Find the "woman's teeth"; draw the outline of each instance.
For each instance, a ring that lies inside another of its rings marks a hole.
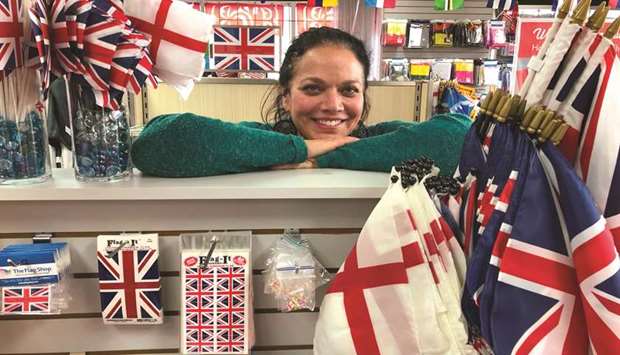
[[[323,125],[332,126],[336,126],[343,122],[342,120],[318,120],[318,124],[319,123]]]

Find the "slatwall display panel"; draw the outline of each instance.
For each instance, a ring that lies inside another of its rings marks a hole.
[[[384,19],[405,19],[428,20],[463,20],[467,19],[474,20],[488,20],[493,18],[493,10],[486,7],[486,1],[476,0],[468,0],[464,2],[464,8],[459,10],[451,11],[439,11],[434,9],[434,1],[430,0],[398,0],[396,8],[384,9]],[[398,48],[383,46],[383,58],[439,59],[444,58],[455,58],[470,59],[483,58],[488,55],[488,49],[484,48],[439,48],[417,49]]]
[[[160,232],[160,248],[159,266],[162,276],[162,300],[165,313],[164,325],[126,326],[104,325],[101,319],[97,272],[96,249],[96,233],[84,233],[70,233],[62,237],[55,237],[54,241],[69,243],[72,257],[71,272],[75,277],[67,278],[66,282],[73,298],[68,309],[62,315],[38,316],[0,316],[0,333],[3,339],[0,354],[37,354],[63,352],[73,352],[91,354],[110,352],[114,354],[139,353],[174,353],[179,346],[179,330],[180,292],[178,232]],[[272,296],[264,294],[265,277],[261,272],[265,267],[265,261],[273,244],[281,235],[271,231],[256,231],[252,239],[253,278],[256,342],[253,355],[311,355],[312,339],[319,310],[290,313],[279,313]],[[357,239],[357,232],[349,230],[331,230],[327,233],[317,229],[317,233],[302,234],[309,241],[317,258],[333,272],[337,270]],[[0,234],[0,248],[10,244],[31,242],[21,235]],[[319,306],[326,289],[325,285],[317,291],[317,306]]]

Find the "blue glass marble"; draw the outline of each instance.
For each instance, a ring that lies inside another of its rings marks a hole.
[[[81,107],[76,112],[73,124],[73,132],[75,152],[76,174],[79,180],[104,180],[127,175],[131,168],[129,161],[130,134],[126,115],[124,111],[112,111],[99,108],[91,110]]]
[[[43,118],[35,111],[31,111],[17,123],[12,120],[0,117],[0,180],[16,180],[38,178],[46,174],[46,133]]]

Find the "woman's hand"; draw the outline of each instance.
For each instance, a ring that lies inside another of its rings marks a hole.
[[[312,159],[336,149],[342,146],[359,140],[358,138],[354,137],[346,136],[330,139],[319,139],[305,140],[307,148],[308,159]]]

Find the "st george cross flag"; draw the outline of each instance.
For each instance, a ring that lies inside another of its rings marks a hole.
[[[554,201],[559,212],[565,242],[569,245],[578,284],[591,347],[596,354],[615,354],[620,347],[620,261],[612,235],[604,219],[585,186],[568,163],[555,146],[546,143],[540,155],[542,162],[556,197]]]
[[[185,234],[181,236],[181,280],[182,284],[181,297],[181,349],[183,354],[249,354],[253,339],[251,283],[250,233],[236,232],[228,235],[223,234]],[[218,238],[210,254],[209,245],[204,242],[203,248],[199,247],[200,242],[212,240]]]
[[[382,8],[392,8],[396,7],[396,0],[364,0],[367,7]]]
[[[45,285],[31,286],[25,286],[3,287],[1,293],[1,313],[6,314],[47,314],[51,313],[51,309],[50,305],[51,301],[51,288],[57,286],[49,284],[43,284]]]
[[[208,41],[215,20],[212,16],[194,9],[190,4],[177,0],[124,0],[124,7],[125,11],[135,28],[151,37],[150,53],[154,66],[154,73],[167,83],[176,88],[186,99],[193,87],[193,81],[201,78],[204,70],[204,54],[208,45]]]
[[[119,235],[100,235],[97,239],[97,254],[102,315],[105,324],[161,324],[163,320],[163,313],[160,294],[161,286],[158,264],[159,250],[157,234],[123,234]]]
[[[218,70],[241,71],[277,71],[279,67],[279,41],[276,27],[254,27],[240,26],[236,27],[228,26],[215,26],[213,36],[212,64],[210,68]]]

